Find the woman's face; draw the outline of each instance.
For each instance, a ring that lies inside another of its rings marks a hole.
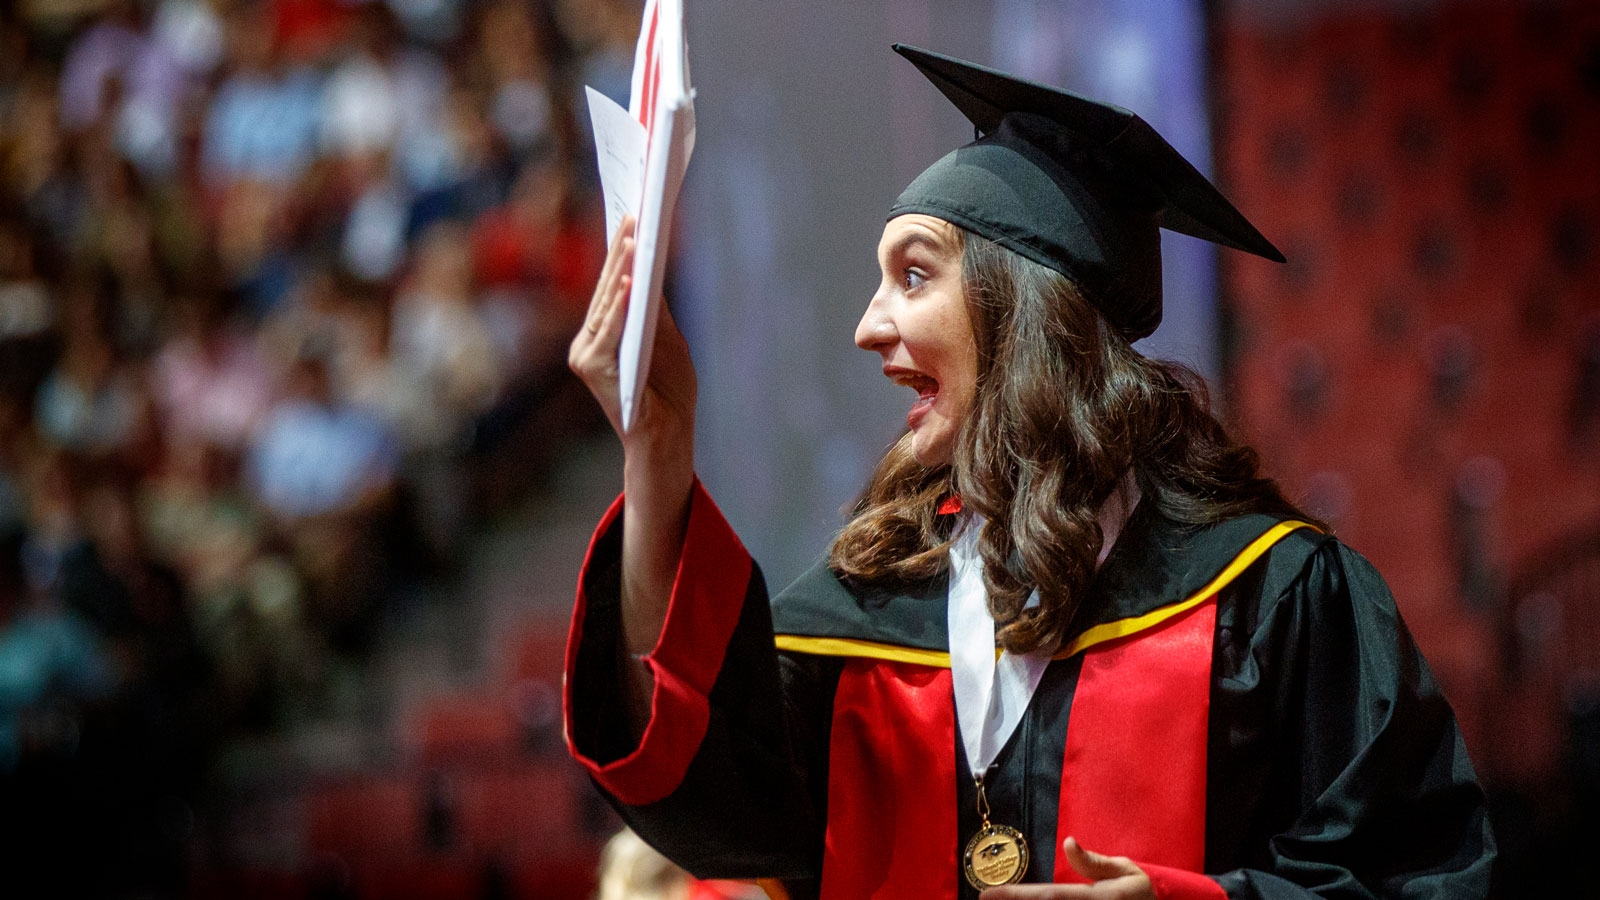
[[[932,216],[915,214],[896,217],[887,223],[877,251],[882,280],[855,332],[857,346],[881,354],[885,376],[917,392],[907,416],[916,460],[927,467],[950,463],[958,431],[973,406],[977,376],[977,352],[963,292],[960,242],[954,225]]]

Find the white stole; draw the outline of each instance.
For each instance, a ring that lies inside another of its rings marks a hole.
[[[989,769],[1020,721],[1056,648],[1045,648],[1025,655],[1002,651],[996,658],[995,623],[989,611],[982,562],[976,546],[983,521],[980,516],[968,515],[959,523],[949,551],[950,559],[947,618],[952,675],[957,718],[966,755],[974,777],[980,777]],[[1103,563],[1123,525],[1141,497],[1131,470],[1096,513],[1104,537],[1096,565]],[[1029,598],[1024,608],[1036,607],[1040,600],[1036,590]]]

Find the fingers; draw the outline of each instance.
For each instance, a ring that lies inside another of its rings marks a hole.
[[[585,318],[584,329],[592,334],[597,330],[604,302],[614,294],[617,281],[624,275],[631,272],[634,220],[632,216],[626,216],[620,223],[609,247],[597,285]]]
[[[606,331],[606,325],[617,318],[616,314],[619,309],[625,309],[630,293],[635,243],[631,237],[624,237],[617,254],[616,267],[603,292],[598,292],[593,305],[592,314],[585,326],[589,334],[595,336],[596,343],[602,345],[606,342],[599,336]]]
[[[1089,851],[1078,844],[1075,838],[1069,836],[1063,842],[1063,848],[1069,863],[1078,874],[1092,881],[1105,880],[1129,875],[1140,874],[1141,870],[1128,857],[1110,857]]]
[[[619,251],[626,240],[633,238],[636,221],[633,215],[626,215],[619,223],[616,233],[612,237],[606,260],[607,270],[615,270]],[[604,271],[601,278],[605,277]]]
[[[618,279],[616,288],[602,313],[593,335],[596,349],[614,357],[619,343],[631,294],[632,275],[623,275]]]
[[[596,306],[589,320],[574,338],[569,351],[569,367],[595,391],[602,388],[596,379],[610,379],[616,376],[617,356],[632,284],[631,275],[624,275],[615,279],[605,296],[596,298]]]
[[[583,358],[597,351],[614,353],[616,345],[620,340],[620,331],[632,283],[631,271],[634,252],[634,241],[619,229],[618,242],[608,256],[607,263],[585,318],[584,325],[574,338],[569,359],[575,370]]]
[[[615,428],[620,422],[620,400],[617,390],[618,371],[617,354],[632,285],[631,273],[634,255],[633,218],[625,217],[615,234],[583,323],[572,340],[569,349],[568,365],[595,397]]]

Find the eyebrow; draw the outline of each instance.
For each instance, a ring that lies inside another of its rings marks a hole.
[[[944,242],[932,235],[922,231],[911,231],[900,238],[885,251],[885,259],[903,253],[911,247],[917,245],[921,245],[936,253],[943,254],[949,253],[949,249]]]

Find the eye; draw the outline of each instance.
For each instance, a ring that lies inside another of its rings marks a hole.
[[[902,285],[909,292],[914,291],[927,282],[927,275],[919,269],[912,267],[904,270],[902,277]]]

